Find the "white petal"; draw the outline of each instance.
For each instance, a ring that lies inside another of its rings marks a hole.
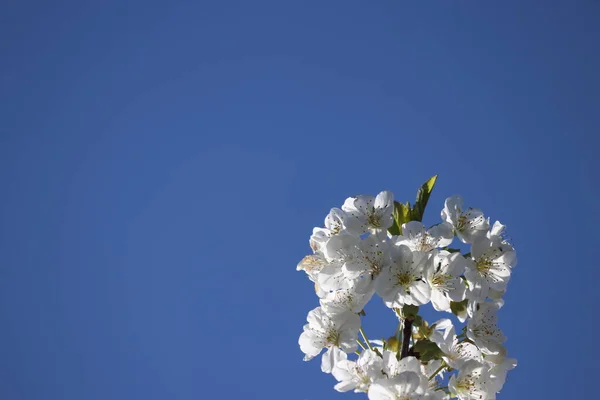
[[[364,215],[369,215],[369,214],[372,210],[374,207],[375,198],[373,196],[359,195],[361,196],[357,196],[356,200],[354,201],[354,205],[358,211],[360,213]]]
[[[450,309],[450,301],[449,299],[445,297],[445,295],[438,290],[432,290],[431,295],[431,301],[433,306],[436,311],[446,311]]]
[[[428,234],[437,239],[437,247],[444,247],[448,246],[452,243],[454,236],[453,228],[451,224],[447,222],[443,222],[429,229]]]
[[[299,341],[300,349],[305,355],[304,360],[307,361],[313,358],[318,355],[322,351],[322,347],[317,339],[312,331],[304,331],[300,336]]]
[[[333,291],[337,290],[342,289],[344,285],[345,277],[340,264],[336,263],[332,263],[324,267],[320,272],[317,277],[317,282],[322,290],[327,291]]]
[[[454,290],[448,291],[447,295],[450,300],[456,302],[461,302],[466,298],[467,290],[466,286],[464,282],[461,278],[455,278],[450,281],[453,286],[454,286]]]
[[[331,347],[322,355],[322,359],[321,368],[322,372],[327,373],[331,373],[333,368],[342,360],[346,360],[347,356],[346,353],[342,352],[339,348],[335,347]]]
[[[467,261],[460,253],[453,253],[448,256],[448,263],[446,264],[445,273],[457,277],[463,274],[464,271],[469,263]]]
[[[352,380],[345,380],[340,382],[334,386],[334,389],[339,392],[346,392],[350,390],[352,390],[356,388],[356,382]]]
[[[368,400],[396,400],[396,395],[391,387],[387,386],[389,385],[388,380],[381,380],[376,383],[371,385],[368,392]],[[383,385],[387,384],[386,386]]]
[[[425,228],[423,224],[421,222],[417,221],[411,221],[402,225],[402,236],[407,237],[415,237],[424,235],[427,233]]]
[[[355,204],[356,197],[348,197],[344,202],[341,208],[342,208],[343,211],[348,212],[356,212],[357,210]]]
[[[413,302],[409,304],[418,305],[422,305],[427,303],[430,301],[431,291],[429,284],[423,281],[417,281],[411,286],[410,291],[411,297],[413,300]]]
[[[390,191],[381,191],[376,197],[374,203],[374,207],[378,209],[386,209],[393,208],[394,206],[394,197],[392,192]]]
[[[406,371],[401,373],[392,380],[397,391],[400,396],[407,395],[416,394],[421,385],[421,380],[420,375],[416,373],[411,371]]]

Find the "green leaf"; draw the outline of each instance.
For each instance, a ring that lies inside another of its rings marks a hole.
[[[412,220],[418,221],[422,221],[426,206],[437,179],[437,175],[435,175],[425,182],[418,191],[416,201],[414,206],[411,211]]]
[[[393,235],[402,235],[402,224],[411,221],[411,212],[410,203],[403,204],[395,201],[394,206],[393,216],[394,222],[392,226],[387,230]]]
[[[413,347],[414,352],[418,353],[418,357],[421,361],[425,361],[425,362],[440,358],[444,354],[439,347],[433,342],[427,339],[423,339],[418,341]]]
[[[417,318],[418,314],[419,308],[418,306],[410,305],[404,305],[402,309],[402,314],[404,319],[413,321]]]
[[[413,321],[413,326],[418,327],[416,328],[421,328],[423,325],[424,323],[426,326],[427,322],[424,320],[423,320],[421,316],[417,315],[416,315]]]
[[[457,316],[466,313],[468,303],[468,299],[464,299],[466,300],[459,302],[455,302],[451,301],[450,303],[450,307],[453,314]]]
[[[409,201],[404,204],[396,201],[395,200],[393,214],[394,224],[387,230],[393,235],[402,235],[402,224],[412,221],[422,221],[424,211],[434,186],[437,179],[437,175],[435,175],[422,185],[418,191],[415,205],[412,208]]]

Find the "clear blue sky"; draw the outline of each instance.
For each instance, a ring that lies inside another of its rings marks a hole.
[[[3,2],[0,25],[0,397],[7,400],[256,399],[319,400],[361,398],[333,391],[334,378],[320,373],[318,361],[304,363],[297,343],[307,312],[318,304],[309,282],[294,267],[307,252],[310,230],[348,196],[392,190],[400,200],[412,200],[417,186],[434,173],[440,174],[425,221],[436,222],[445,197],[458,193],[507,226],[520,257],[500,317],[510,353],[520,361],[499,399],[575,399],[596,391],[598,279],[598,136],[600,100],[600,3],[593,1],[428,2],[425,6],[405,1],[101,1],[7,1]],[[389,335],[376,327],[395,328],[393,319],[377,321],[369,313],[366,327],[376,336]]]

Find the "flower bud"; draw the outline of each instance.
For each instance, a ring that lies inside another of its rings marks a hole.
[[[396,337],[395,336],[391,336],[386,340],[387,346],[387,350],[389,350],[393,352],[397,352],[400,348],[400,343]]]

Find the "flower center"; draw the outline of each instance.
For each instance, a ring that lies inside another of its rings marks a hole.
[[[409,286],[412,281],[412,277],[408,274],[401,274],[397,276],[397,280],[398,284],[404,287],[405,287]]]
[[[424,234],[419,236],[417,240],[416,250],[419,251],[429,252],[435,248],[433,241],[433,239],[426,233]]]
[[[484,273],[488,272],[493,265],[493,263],[490,259],[484,258],[480,258],[477,262],[477,269],[480,273]]]
[[[372,276],[377,276],[381,272],[382,268],[376,260],[372,260],[370,264],[370,271]]]
[[[432,280],[432,284],[436,286],[445,286],[448,277],[447,275],[439,274],[435,274]]]
[[[341,230],[341,225],[336,223],[336,224],[333,225],[331,230],[331,235],[337,235]]]
[[[456,226],[456,230],[461,231],[464,229],[467,224],[468,220],[467,221],[467,216],[463,214],[461,214],[458,218],[458,220]]]
[[[469,391],[474,388],[475,385],[474,384],[470,379],[467,379],[470,377],[466,377],[466,378],[458,382],[457,387],[458,388],[468,392]]]
[[[330,329],[328,332],[326,339],[327,343],[331,345],[339,346],[340,336],[340,332],[335,329]]]
[[[381,226],[381,218],[373,212],[369,214],[367,219],[368,223],[368,225],[372,228],[380,228]]]

